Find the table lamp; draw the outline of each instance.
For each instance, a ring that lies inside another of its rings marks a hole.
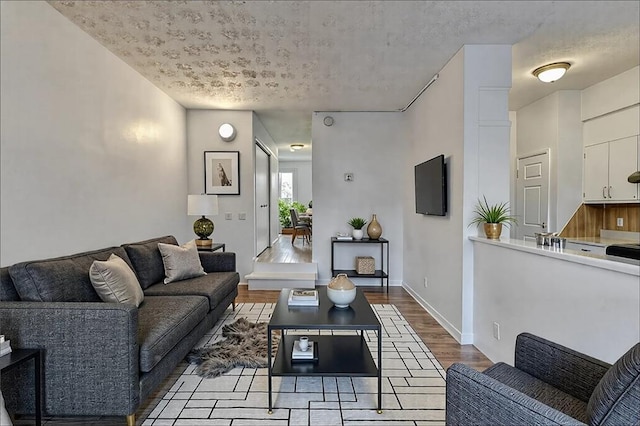
[[[208,238],[212,233],[214,229],[214,223],[209,219],[204,216],[209,215],[218,215],[218,200],[217,195],[208,195],[204,194],[200,195],[194,194],[188,194],[188,215],[193,216],[201,216],[201,218],[195,221],[193,227],[195,234],[200,238],[196,240],[197,247],[210,248],[212,245],[212,240]]]

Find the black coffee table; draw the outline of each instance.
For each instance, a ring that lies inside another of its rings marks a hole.
[[[272,376],[323,376],[346,377],[378,377],[378,413],[382,413],[382,342],[381,325],[361,289],[357,288],[356,298],[347,309],[336,308],[327,296],[326,287],[316,287],[319,293],[319,307],[288,307],[289,288],[282,290],[268,326],[268,382],[269,414],[273,411],[272,392]],[[306,362],[292,362],[291,355],[294,342],[300,335],[287,334],[286,330],[359,330],[361,334],[345,335],[309,335],[310,340],[317,342],[318,360]],[[378,339],[378,367],[375,363],[364,337],[364,330],[376,330]],[[281,330],[281,338],[275,358],[272,364],[272,335],[275,330]]]

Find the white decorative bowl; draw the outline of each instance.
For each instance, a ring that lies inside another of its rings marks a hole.
[[[333,289],[327,286],[327,295],[331,302],[338,308],[348,308],[350,303],[355,299],[356,295],[356,288],[348,289]]]

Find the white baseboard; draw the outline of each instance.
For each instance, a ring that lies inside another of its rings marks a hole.
[[[473,335],[463,334],[431,305],[419,295],[410,287],[403,283],[403,288],[426,310],[459,344],[473,344]]]

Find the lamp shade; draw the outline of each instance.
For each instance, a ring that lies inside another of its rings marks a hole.
[[[218,215],[218,199],[217,195],[193,194],[188,194],[188,215],[193,216],[197,216]]]

